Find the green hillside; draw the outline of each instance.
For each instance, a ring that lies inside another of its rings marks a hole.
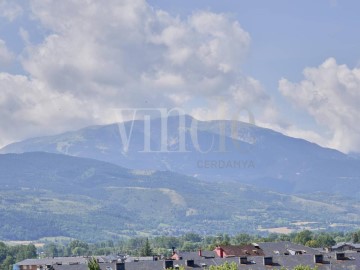
[[[191,231],[210,234],[221,232],[235,233],[242,231],[258,233],[268,228],[287,227],[291,229],[299,229],[299,225],[291,224],[298,221],[317,222],[311,225],[315,228],[331,229],[341,225],[343,229],[352,229],[359,225],[360,215],[358,206],[355,201],[319,193],[305,196],[294,196],[276,193],[235,183],[201,181],[197,179],[170,172],[132,171],[115,165],[99,161],[62,155],[37,152],[33,153],[0,155],[0,240],[29,240],[43,237],[60,236],[74,237],[90,241],[138,235],[181,234]]]

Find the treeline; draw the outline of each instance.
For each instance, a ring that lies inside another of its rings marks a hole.
[[[31,244],[29,245],[22,245],[10,246],[6,245],[2,242],[0,242],[0,269],[3,270],[10,270],[12,269],[12,265],[16,263],[25,259],[34,258],[38,257],[37,256],[37,251],[35,246]]]
[[[144,237],[140,237],[125,239],[115,242],[110,240],[103,242],[91,243],[87,243],[80,240],[56,240],[53,242],[47,242],[44,246],[37,249],[33,244],[10,246],[0,242],[0,270],[11,270],[14,263],[30,258],[43,257],[76,256],[87,256],[117,254],[125,254],[137,256],[163,255],[167,256],[171,255],[173,247],[181,251],[196,251],[200,248],[204,250],[212,250],[218,245],[239,245],[257,242],[269,242],[288,241],[305,245],[311,247],[329,247],[340,242],[347,242],[360,243],[360,230],[351,233],[337,232],[314,232],[306,230],[297,233],[286,234],[270,234],[266,237],[262,237],[257,235],[251,235],[243,233],[232,236],[225,234],[220,234],[213,236],[204,236],[194,233],[188,233],[180,237],[162,236],[148,238]]]
[[[329,247],[341,242],[350,242],[359,243],[360,235],[360,230],[351,233],[337,232],[321,232],[321,233],[305,230],[297,233],[285,234],[270,234],[266,237],[251,235],[243,233],[232,236],[225,234],[219,234],[215,236],[204,236],[194,233],[188,233],[180,237],[162,236],[149,238],[143,237],[139,237],[121,240],[116,242],[110,241],[94,243],[87,243],[79,240],[50,242],[45,244],[43,248],[39,250],[44,257],[95,255],[126,254],[136,256],[144,256],[156,254],[167,255],[171,255],[171,250],[174,246],[177,250],[186,251],[195,251],[200,248],[204,250],[212,250],[218,245],[239,245],[257,242],[269,242],[288,241],[312,247],[320,248]]]

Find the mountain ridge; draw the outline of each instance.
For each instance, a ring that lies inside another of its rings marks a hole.
[[[124,151],[124,145],[120,130],[122,124],[99,125],[57,135],[30,139],[22,142],[11,144],[1,149],[1,153],[15,153],[41,151],[95,159],[112,163],[126,168],[144,170],[167,170],[195,177],[208,181],[228,181],[265,187],[271,190],[293,194],[302,193],[309,193],[321,191],[352,196],[359,196],[360,170],[360,160],[349,156],[336,150],[325,148],[301,139],[295,139],[269,129],[264,129],[250,124],[226,120],[202,121],[197,122],[196,139],[194,133],[193,118],[186,116],[183,126],[179,117],[171,117],[167,118],[166,141],[161,141],[163,120],[159,118],[151,119],[146,131],[145,122],[141,120],[123,123],[123,129],[128,133],[133,128],[129,140],[128,151]],[[144,153],[145,146],[152,150]],[[224,166],[224,164],[233,164],[233,166]],[[209,152],[205,150],[212,146]],[[164,148],[169,151],[159,151]],[[182,139],[185,144],[181,145]]]

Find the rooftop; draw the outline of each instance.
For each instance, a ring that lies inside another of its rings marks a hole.
[[[351,246],[357,249],[360,249],[360,243],[354,243],[342,242],[337,244],[333,246],[332,245],[332,249],[340,248],[341,247],[346,245]]]
[[[244,256],[264,256],[264,251],[263,253],[262,249],[257,246],[252,244],[247,244],[249,245],[233,246],[229,245],[225,246],[221,245],[216,248],[221,248],[224,252],[225,254],[223,255],[228,256],[233,256],[237,257]]]
[[[194,260],[194,267],[185,267],[185,269],[200,269],[202,265],[210,266],[211,265],[220,265],[226,262],[234,262],[238,265],[239,269],[257,270],[274,269],[278,269],[283,266],[283,267],[291,269],[298,265],[308,265],[311,267],[317,266],[319,270],[339,270],[360,269],[360,253],[355,253],[352,258],[348,258],[340,261],[336,260],[332,255],[331,258],[324,256],[324,262],[322,263],[315,264],[314,260],[314,256],[310,254],[289,256],[285,255],[281,255],[273,257],[273,264],[271,265],[265,266],[263,262],[264,257],[261,256],[247,257],[248,263],[240,265],[239,258],[231,257],[233,258],[220,258],[198,259]],[[125,270],[164,270],[164,261],[140,261],[138,262],[133,262],[125,263]],[[83,264],[76,265],[54,265],[54,270],[87,270],[87,265]],[[101,270],[116,270],[116,264],[100,263]],[[173,265],[185,266],[187,260],[180,260],[178,261],[173,261]]]
[[[297,255],[305,254],[314,255],[319,253],[319,251],[315,249],[299,244],[295,244],[290,242],[283,241],[285,242],[264,242],[256,244],[263,250],[263,251],[266,256],[283,255],[292,255],[299,254]]]

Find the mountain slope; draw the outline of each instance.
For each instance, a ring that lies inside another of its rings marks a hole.
[[[352,199],[318,194],[317,197],[293,196],[271,192],[235,183],[212,183],[170,172],[134,171],[111,164],[94,160],[57,154],[35,152],[22,154],[4,154],[0,156],[0,239],[35,239],[47,236],[68,236],[90,240],[116,238],[123,236],[167,234],[179,234],[190,231],[214,234],[220,232],[236,233],[240,231],[257,232],[261,229],[285,226],[298,229],[293,223],[297,221],[314,221],[314,228],[332,229],[331,224],[343,224],[345,229],[357,226],[360,217],[359,210]]]
[[[187,115],[183,125],[178,117],[168,117],[167,122],[167,137],[165,141],[167,152],[162,151],[162,129],[164,122],[158,118],[151,120],[147,132],[144,121],[125,122],[124,128],[129,139],[128,151],[124,151],[124,141],[119,132],[121,125],[117,124],[102,126],[95,126],[55,136],[36,138],[8,145],[2,149],[0,153],[19,153],[35,151],[42,151],[96,159],[133,169],[168,170],[211,181],[221,181],[226,180],[263,187],[279,192],[284,192],[293,194],[319,192],[325,192],[356,197],[360,195],[360,160],[346,155],[335,150],[324,148],[304,140],[288,137],[274,131],[239,122],[229,121],[219,121],[199,122],[196,131],[194,127],[195,120]],[[184,148],[186,152],[181,151],[181,133],[184,138]],[[146,141],[149,137],[150,152],[146,152]]]

